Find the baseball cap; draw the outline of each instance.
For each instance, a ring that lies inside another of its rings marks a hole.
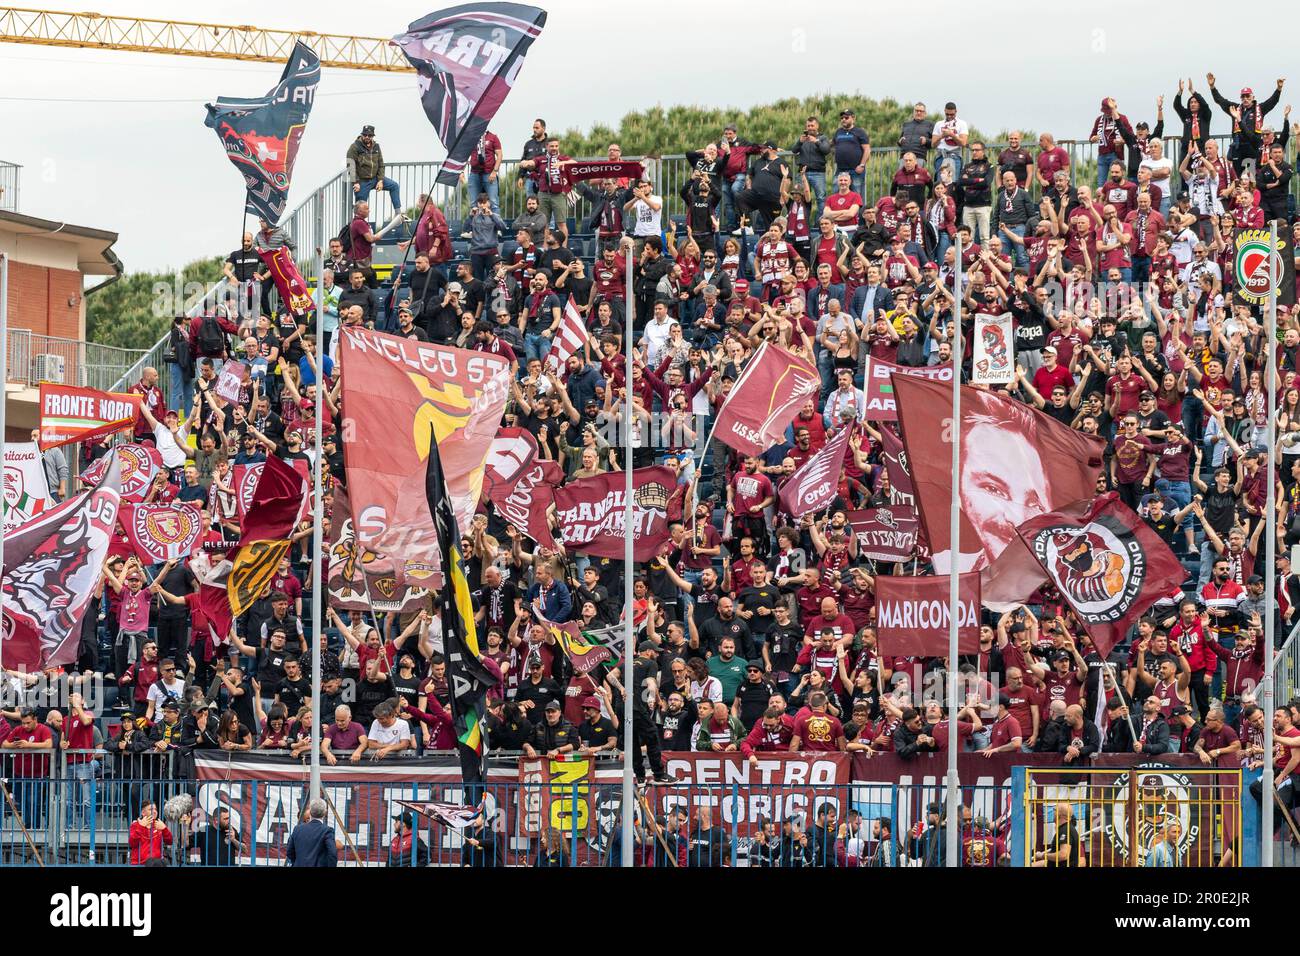
[[[638,653],[649,651],[658,651],[659,647],[655,642],[646,640],[639,643],[637,647]]]
[[[777,143],[773,139],[768,139],[763,142],[763,147],[767,149],[778,149]]]
[[[458,282],[450,282],[447,287],[448,292],[460,293],[464,291],[462,285]]]
[[[1190,713],[1190,708],[1185,705],[1180,704],[1173,707],[1170,712],[1170,716],[1177,717],[1182,716]]]
[[[764,667],[762,661],[756,660],[750,660],[746,666],[746,670],[752,670],[763,671]]]
[[[562,709],[558,700],[552,699],[546,703],[544,709],[547,711],[559,711]]]
[[[372,125],[364,125],[361,132],[361,135],[369,135],[373,136],[375,133],[375,127]]]
[[[1057,354],[1057,349],[1053,346],[1047,345],[1042,348],[1042,354]]]
[[[592,695],[584,697],[581,701],[581,706],[584,710],[589,708],[599,710],[601,706],[599,699]]]
[[[412,316],[413,314],[411,308],[404,306],[400,306],[397,311],[399,316],[403,315]]]
[[[1252,574],[1247,580],[1246,584],[1260,584],[1264,583],[1264,579],[1260,575],[1256,574]]]
[[[1250,96],[1254,96],[1252,88],[1248,87],[1242,87],[1240,93],[1241,97]]]
[[[1154,393],[1149,390],[1143,390],[1139,395],[1140,400],[1154,399]]]
[[[847,116],[855,116],[853,109],[849,108],[845,108],[841,110],[840,115],[841,118]]]

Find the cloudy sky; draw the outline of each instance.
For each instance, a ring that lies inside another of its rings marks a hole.
[[[741,7],[671,0],[645,4],[544,0],[550,20],[522,70],[521,81],[494,123],[508,156],[517,155],[533,116],[543,115],[554,129],[616,122],[626,111],[683,102],[747,106],[790,96],[837,90],[937,104],[952,97],[970,122],[989,132],[1021,125],[1065,137],[1086,137],[1101,96],[1114,96],[1130,118],[1153,120],[1157,93],[1171,104],[1179,75],[1194,74],[1201,90],[1208,69],[1225,91],[1250,85],[1266,97],[1288,61],[1285,46],[1300,16],[1275,8],[1291,27],[1252,32],[1250,43],[1222,43],[1223,4],[1195,1],[1161,8],[1122,2],[1031,6],[1016,17],[946,0],[931,0],[926,11],[944,10],[940,26],[899,4],[804,0],[799,4],[754,0]],[[130,271],[169,268],[235,247],[241,230],[242,182],[203,120],[205,102],[219,95],[259,96],[277,80],[279,65],[18,45],[9,45],[0,59],[0,96],[7,134],[0,143],[0,158],[24,165],[20,212],[119,232],[116,249]],[[299,158],[289,208],[342,166],[345,151],[363,123],[374,123],[387,160],[436,160],[445,155],[420,110],[413,75],[325,70]],[[277,4],[210,0],[201,17],[212,22],[366,36],[390,36],[434,7],[434,3],[314,1]],[[163,18],[177,15],[178,5],[158,0],[101,0],[93,6],[102,13]],[[756,68],[744,74],[731,54],[718,66],[719,49],[739,50]],[[358,21],[356,10],[375,10],[374,19]]]

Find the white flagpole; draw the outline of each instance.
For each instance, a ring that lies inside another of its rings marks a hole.
[[[1280,278],[1277,267],[1278,221],[1273,219],[1270,225],[1270,240],[1269,293],[1266,314],[1266,343],[1268,350],[1268,364],[1266,370],[1266,394],[1268,398],[1267,431],[1266,435],[1267,465],[1266,543],[1265,574],[1269,584],[1265,591],[1264,639],[1266,672],[1271,670],[1275,640],[1276,592],[1277,587],[1276,552],[1275,402],[1277,390],[1273,383],[1277,370],[1276,341],[1276,320],[1277,288]],[[1272,794],[1274,787],[1273,748],[1273,681],[1267,678],[1263,683],[1261,705],[1265,713],[1264,758],[1261,781],[1260,825],[1261,841],[1260,866],[1272,868],[1274,859]]]
[[[315,408],[313,487],[314,498],[312,548],[312,607],[311,690],[312,712],[310,774],[310,793],[313,800],[321,797],[320,741],[323,719],[321,709],[321,653],[320,640],[322,629],[322,529],[323,511],[322,476],[323,454],[323,415],[325,408],[324,347],[324,307],[323,274],[324,268],[324,190],[317,190],[316,217],[316,330],[315,351],[317,399]]]
[[[637,744],[633,727],[633,696],[636,690],[633,685],[633,662],[635,655],[633,612],[633,446],[632,435],[633,407],[633,385],[632,380],[634,332],[633,248],[629,248],[626,254],[626,301],[624,331],[625,367],[625,398],[623,434],[625,485],[624,620],[624,647],[623,676],[624,694],[623,723],[624,751],[622,789],[622,827],[621,866],[627,868],[633,867],[633,808],[635,801],[633,774],[633,758]]]
[[[946,865],[953,868],[959,865],[960,845],[960,804],[958,762],[959,735],[957,725],[959,683],[958,679],[960,542],[960,501],[958,491],[960,476],[961,434],[961,398],[962,338],[961,328],[962,242],[959,234],[955,247],[955,272],[952,332],[953,379],[952,400],[952,491],[950,507],[949,646],[947,673],[947,704],[948,708]]]

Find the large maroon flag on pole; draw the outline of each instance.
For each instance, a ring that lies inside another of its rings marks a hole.
[[[828,507],[835,498],[846,452],[855,427],[842,428],[816,453],[805,462],[783,485],[780,492],[781,510],[796,518]]]
[[[625,528],[625,476],[623,472],[613,472],[569,482],[554,492],[557,520],[565,548],[619,560],[624,556]],[[680,517],[680,499],[677,493],[675,474],[667,467],[656,466],[633,471],[633,558],[639,562],[651,559],[668,539],[668,526],[672,504],[676,503],[676,517]]]
[[[1018,534],[1045,574],[1082,622],[1103,660],[1141,614],[1156,601],[1181,585],[1187,573],[1168,546],[1129,508],[1121,502],[1114,491],[1097,497],[1081,515],[1055,512],[1036,516],[1017,527]]]
[[[490,447],[484,475],[484,488],[499,514],[517,530],[552,552],[558,549],[548,522],[548,512],[554,501],[554,489],[564,478],[563,470],[556,461],[540,458],[538,442],[531,433],[519,427],[500,428]]]
[[[961,398],[961,472],[956,483],[952,474],[952,402],[950,385],[899,375],[892,379],[921,519],[926,531],[936,573],[948,574],[954,556],[948,516],[954,487],[961,500],[960,540],[956,549],[959,570],[982,570],[994,563],[1016,536],[1016,529],[1028,519],[1093,496],[1102,464],[1103,440],[1077,432],[1026,405],[991,392],[963,386]],[[984,601],[991,600],[986,580]]]
[[[820,381],[816,368],[804,359],[765,341],[752,357],[719,410],[712,434],[727,445],[747,454],[761,454],[781,441],[785,430],[804,401],[817,393]]]

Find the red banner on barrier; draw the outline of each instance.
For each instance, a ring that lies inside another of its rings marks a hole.
[[[729,829],[734,821],[737,835],[747,837],[757,832],[765,818],[779,823],[797,817],[811,821],[819,805],[830,804],[843,814],[853,763],[851,753],[756,753],[752,762],[738,753],[705,753],[671,752],[663,754],[666,773],[679,781],[676,786],[652,786],[647,793],[656,815],[675,807],[692,810],[699,806],[710,806],[722,811],[721,819]]]
[[[139,411],[142,396],[132,393],[110,393],[88,388],[41,382],[39,388],[39,444],[42,450],[73,442],[84,442],[133,426]]]

